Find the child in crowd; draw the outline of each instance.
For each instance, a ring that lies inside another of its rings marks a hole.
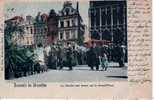
[[[99,56],[100,64],[102,68],[103,71],[106,71],[108,67],[108,60],[107,56],[105,52],[102,52],[101,56]]]

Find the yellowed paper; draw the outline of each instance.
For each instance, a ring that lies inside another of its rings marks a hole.
[[[122,69],[123,72],[116,74],[115,76],[121,75],[121,74],[129,78],[118,78],[120,79],[113,78],[109,78],[103,79],[98,77],[103,76],[105,72],[97,71],[95,73],[90,71],[86,75],[88,76],[80,76],[84,80],[74,79],[70,76],[75,74],[78,75],[80,74],[75,72],[77,71],[74,68],[69,77],[67,77],[64,80],[59,78],[61,76],[53,78],[48,78],[54,80],[48,80],[46,76],[53,77],[48,75],[55,75],[53,74],[46,74],[46,72],[40,74],[43,80],[39,80],[39,75],[32,75],[25,77],[15,79],[11,80],[5,80],[5,61],[4,57],[5,53],[5,41],[4,32],[5,26],[4,22],[6,19],[6,14],[5,10],[7,4],[13,4],[11,5],[19,4],[18,7],[21,4],[25,5],[33,3],[42,4],[48,4],[52,3],[56,5],[55,1],[60,3],[62,9],[64,2],[63,0],[53,1],[55,0],[7,0],[6,1],[2,0],[0,2],[0,35],[0,43],[1,41],[0,48],[1,46],[0,53],[0,97],[31,97],[42,98],[42,97],[46,98],[67,99],[79,99],[110,100],[110,99],[117,100],[136,100],[140,99],[151,100],[152,98],[152,63],[151,59],[152,49],[152,34],[151,29],[152,23],[151,8],[152,0],[126,0],[127,24],[127,31],[128,61],[127,66]],[[79,0],[79,7],[82,6],[80,13],[84,13],[84,8],[89,7],[88,3],[91,1],[84,0],[86,1]],[[81,16],[86,24],[87,22],[87,32],[90,33],[89,26],[91,22],[88,16],[88,10],[85,10],[86,16]],[[114,69],[112,73],[108,67],[110,73],[105,75],[112,76],[110,74],[114,73]],[[86,40],[89,41],[89,35],[86,34]],[[89,76],[93,76],[94,73],[96,78],[94,79]],[[34,12],[36,8],[30,9]],[[10,14],[8,18],[14,16]],[[20,16],[25,16],[24,13]],[[66,81],[68,78],[71,81]],[[71,2],[77,2],[76,0]],[[27,9],[26,7],[21,9]],[[87,4],[88,6],[83,6]],[[42,9],[38,7],[41,11]],[[37,15],[37,12],[34,13]],[[85,73],[83,69],[83,73]],[[66,72],[67,74],[70,72]],[[12,9],[13,10],[17,8]],[[28,11],[26,12],[32,12]],[[104,2],[106,1],[101,1]],[[66,74],[61,74],[64,75]]]

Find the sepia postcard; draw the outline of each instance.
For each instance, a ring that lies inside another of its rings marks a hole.
[[[4,0],[0,0],[0,44],[0,97],[5,98],[23,98],[28,97],[37,98],[66,99],[78,100],[82,99],[99,100],[151,100],[152,98],[152,40],[152,27],[151,0],[92,0],[94,1],[86,0]]]

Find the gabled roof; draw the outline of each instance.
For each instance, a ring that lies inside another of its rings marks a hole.
[[[66,1],[65,3],[64,1],[63,8],[62,7],[61,11],[59,11],[59,14],[62,14],[62,17],[65,10],[66,11],[68,7],[71,11],[72,12],[74,13],[72,14],[77,14],[78,12],[76,8],[72,6],[72,2],[70,1]]]

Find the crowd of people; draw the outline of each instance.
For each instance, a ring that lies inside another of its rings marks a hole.
[[[20,77],[24,76],[31,75],[43,72],[48,71],[48,69],[57,70],[65,70],[64,67],[68,68],[70,71],[74,69],[76,68],[74,67],[82,67],[81,65],[85,66],[85,67],[89,66],[89,70],[106,71],[113,63],[114,62],[119,63],[119,67],[124,67],[125,65],[124,61],[125,62],[128,62],[125,60],[126,56],[125,49],[124,49],[119,45],[114,46],[114,49],[110,49],[110,48],[103,45],[99,45],[93,42],[91,46],[82,46],[74,45],[70,43],[67,43],[64,45],[51,44],[44,46],[41,43],[37,45],[28,47],[20,47],[27,53],[24,53],[26,57],[24,61],[25,64],[17,62],[16,61],[16,65],[14,68],[12,72],[12,74],[7,74],[9,72],[6,72],[7,75],[11,75],[6,77],[11,78],[12,76],[17,78]]]
[[[108,51],[102,46],[98,46],[94,43],[92,43],[92,46],[83,50],[79,49],[74,46],[73,46],[69,43],[68,42],[66,46],[58,46],[54,44],[43,47],[42,44],[38,44],[36,48],[34,50],[35,58],[35,62],[37,62],[36,67],[43,71],[47,71],[47,69],[55,69],[62,70],[64,66],[69,68],[69,70],[73,70],[73,66],[80,65],[87,65],[89,66],[91,70],[100,70],[106,71],[109,66],[109,59],[108,61],[109,56]],[[123,53],[120,53],[123,52],[124,51],[120,51],[119,55],[118,56],[117,58],[119,58],[118,61],[120,67],[123,67],[124,65]],[[100,67],[101,65],[101,69]]]
[[[78,49],[78,50],[74,47],[76,46],[73,46],[70,44],[68,42],[66,46],[58,46],[53,44],[51,45],[46,46],[44,50],[45,58],[46,66],[47,64],[48,68],[54,69],[58,69],[60,70],[64,68],[62,67],[68,67],[70,71],[71,70],[74,68],[72,67],[78,65],[82,65],[86,64],[86,56],[84,51]]]

